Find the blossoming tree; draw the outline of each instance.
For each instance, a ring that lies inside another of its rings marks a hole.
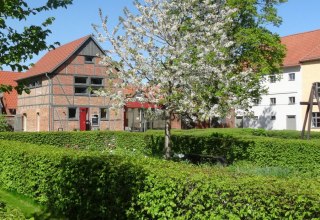
[[[250,104],[250,91],[263,91],[261,85],[252,82],[256,77],[251,69],[244,66],[240,68],[233,59],[238,51],[232,39],[226,30],[230,30],[233,25],[232,15],[237,10],[227,7],[224,1],[198,0],[144,0],[144,2],[135,1],[136,12],[134,13],[125,8],[124,17],[120,17],[119,24],[111,31],[107,25],[107,18],[100,13],[102,20],[102,27],[94,26],[98,35],[98,41],[108,41],[112,46],[112,50],[108,51],[108,55],[103,58],[103,64],[113,66],[118,70],[116,74],[120,81],[113,84],[112,92],[106,93],[118,107],[123,107],[128,98],[122,91],[130,86],[144,95],[138,101],[151,103],[161,106],[165,116],[165,141],[164,154],[165,158],[171,158],[171,129],[170,120],[174,114],[188,113],[195,120],[206,120],[214,116],[226,116],[235,108],[247,109]],[[118,57],[118,62],[114,61],[114,57]]]

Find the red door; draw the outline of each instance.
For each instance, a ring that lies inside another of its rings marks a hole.
[[[86,129],[86,123],[88,111],[88,108],[80,108],[80,118],[79,116],[80,120],[80,131],[85,131]]]

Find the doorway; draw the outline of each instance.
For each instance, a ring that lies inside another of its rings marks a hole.
[[[86,131],[86,123],[88,116],[88,108],[79,108],[80,112],[79,118],[80,124],[80,131]]]
[[[287,115],[286,128],[288,130],[296,130],[296,116],[294,115]]]

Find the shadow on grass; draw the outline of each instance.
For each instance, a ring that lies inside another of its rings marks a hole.
[[[8,191],[0,188],[0,217],[5,219],[9,217],[12,219],[33,219],[37,220],[56,219],[65,219],[67,218],[56,215],[53,215],[47,208],[37,203],[30,198],[20,194],[16,192]]]

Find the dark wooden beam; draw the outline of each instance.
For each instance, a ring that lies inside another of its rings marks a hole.
[[[307,102],[300,102],[300,105],[309,105],[311,103]],[[316,102],[312,102],[313,105],[318,105],[318,103]]]

